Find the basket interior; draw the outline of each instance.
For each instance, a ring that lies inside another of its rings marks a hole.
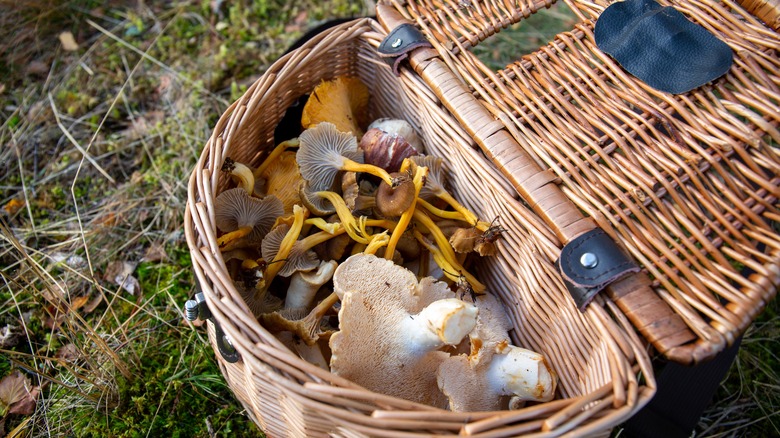
[[[358,76],[372,92],[369,107],[370,118],[395,117],[409,121],[421,134],[429,154],[443,157],[448,168],[451,193],[484,220],[496,220],[507,230],[499,241],[499,255],[480,259],[475,266],[476,274],[504,304],[513,326],[513,343],[545,354],[560,377],[556,399],[551,405],[524,408],[511,414],[430,412],[426,421],[397,426],[404,429],[450,434],[478,420],[492,419],[490,423],[472,427],[471,432],[489,430],[564,431],[579,428],[583,431],[605,430],[621,422],[647,402],[654,392],[654,380],[647,353],[627,322],[607,300],[580,313],[566,291],[553,264],[559,250],[553,234],[526,207],[464,131],[450,117],[419,78],[407,71],[395,78],[387,64],[376,56],[376,47],[383,36],[377,23],[367,20],[336,28],[333,33],[316,39],[274,64],[220,120],[200,162],[209,172],[197,169],[195,174],[216,174],[225,156],[256,166],[273,146],[286,138],[274,138],[275,128],[290,107],[322,81],[341,75]],[[238,364],[222,363],[227,379],[240,401],[253,412],[258,424],[271,434],[295,432],[324,433],[338,425],[393,437],[393,427],[376,420],[378,410],[390,417],[412,410],[408,403],[374,395],[338,393],[344,399],[356,396],[364,408],[344,408],[339,401],[314,395],[320,384],[356,389],[332,375],[317,372],[278,342],[247,314],[234,315],[247,310],[233,284],[224,277],[224,266],[213,238],[215,230],[209,232],[196,229],[189,241],[192,250],[203,256],[197,270],[217,319],[245,360]],[[221,176],[191,184],[195,200],[213,205],[205,196],[214,196],[232,185],[227,177]],[[208,224],[208,215],[191,206],[187,214],[201,215],[195,224]],[[296,419],[281,422],[279,416]],[[198,189],[210,183],[211,189]],[[260,390],[257,386],[276,386]]]

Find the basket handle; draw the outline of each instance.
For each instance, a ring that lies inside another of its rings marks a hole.
[[[555,233],[563,244],[598,227],[593,219],[585,216],[565,195],[556,183],[552,173],[544,169],[524,151],[506,129],[501,121],[494,118],[471,94],[439,57],[434,49],[419,49],[411,53],[409,58],[412,68],[431,88],[444,105],[476,142],[487,157],[495,164],[502,174],[512,185],[518,194]],[[611,284],[607,289],[608,294],[629,318],[635,326],[662,354],[679,363],[690,364],[709,359],[725,347],[725,339],[713,329],[703,333],[705,339],[692,342],[698,338],[672,308],[656,294],[646,273],[640,271]],[[387,31],[408,23],[392,6],[377,4],[377,17]]]

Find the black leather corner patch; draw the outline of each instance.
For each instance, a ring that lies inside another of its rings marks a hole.
[[[692,22],[677,10],[669,6],[663,6],[654,0],[627,0],[613,3],[602,12],[595,26],[595,41],[599,49],[610,55],[627,71],[655,89],[674,94],[684,93],[714,80],[728,72],[733,62],[733,53],[730,47],[705,28]]]
[[[393,71],[396,76],[400,76],[400,63],[407,58],[412,51],[421,47],[429,48],[433,47],[417,27],[412,24],[407,23],[399,26],[392,30],[382,42],[378,48],[378,54],[391,66]]]
[[[583,311],[597,293],[614,281],[629,273],[640,271],[638,265],[620,249],[616,243],[600,228],[595,229],[581,235],[572,240],[563,248],[560,256],[556,263],[566,286],[579,309]]]

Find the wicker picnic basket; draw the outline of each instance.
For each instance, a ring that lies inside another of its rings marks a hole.
[[[673,361],[690,364],[708,359],[736,340],[775,295],[780,279],[779,189],[780,175],[780,33],[780,3],[776,1],[660,1],[679,10],[691,21],[704,27],[733,49],[734,63],[727,75],[680,96],[657,91],[630,75],[595,45],[594,25],[611,0],[564,0],[579,20],[571,31],[559,34],[551,43],[495,72],[486,66],[469,50],[502,29],[554,4],[551,0],[507,2],[399,0],[378,9],[379,20],[390,30],[405,22],[415,24],[432,44],[438,56],[418,52],[410,57],[412,66],[538,216],[554,230],[561,247],[596,226],[604,230],[639,262],[644,272],[608,287],[607,292],[651,344]]]
[[[511,436],[526,434],[532,436],[587,435],[607,432],[646,404],[655,392],[654,374],[644,343],[610,297],[600,297],[583,313],[575,307],[554,265],[560,251],[557,237],[520,199],[502,174],[480,151],[472,136],[449,114],[432,90],[412,71],[404,68],[398,78],[376,52],[387,32],[372,19],[360,19],[323,32],[273,64],[219,120],[190,178],[185,228],[196,274],[216,325],[209,323],[209,335],[216,352],[223,332],[238,353],[231,361],[216,353],[227,382],[254,421],[270,436],[382,436],[391,437],[440,435]],[[300,359],[257,322],[231,280],[217,244],[214,207],[215,197],[232,184],[220,169],[226,157],[256,166],[281,138],[274,138],[274,131],[288,108],[323,80],[343,75],[357,76],[368,86],[371,96],[369,106],[370,117],[394,117],[406,119],[418,130],[430,154],[447,157],[452,194],[483,219],[498,217],[505,231],[499,241],[499,255],[478,261],[475,273],[504,304],[513,326],[513,343],[545,354],[560,379],[555,400],[514,410],[491,412],[451,412],[375,393]]]

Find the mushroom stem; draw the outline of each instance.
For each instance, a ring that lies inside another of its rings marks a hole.
[[[315,194],[326,199],[335,207],[338,216],[342,224],[351,238],[357,242],[367,244],[369,241],[369,236],[365,229],[365,219],[362,219],[363,227],[355,218],[344,202],[343,198],[334,192],[326,191],[320,191]]]
[[[417,202],[429,212],[441,218],[467,222],[474,226],[474,223],[470,222],[468,218],[464,216],[462,212],[458,211],[449,211],[438,208],[421,198]],[[484,232],[490,227],[490,223],[477,220],[476,227],[479,231]]]
[[[290,285],[285,296],[284,309],[292,309],[303,308],[308,309],[314,299],[317,292],[322,286],[330,280],[337,266],[337,261],[331,261],[329,262],[321,262],[316,270],[308,272],[299,271],[292,275]]]
[[[517,396],[524,400],[541,401],[548,401],[553,398],[556,385],[556,374],[549,366],[544,356],[536,352],[512,345],[508,345],[503,351],[499,351],[493,356],[486,372],[486,378],[495,392],[504,395]]]
[[[253,227],[251,226],[244,226],[225,234],[221,236],[217,239],[217,244],[221,251],[227,251],[233,249],[233,247],[229,247],[228,244],[248,235],[252,231]]]
[[[461,282],[464,277],[475,293],[482,294],[486,290],[486,286],[480,282],[472,275],[461,266],[454,257],[449,259],[446,254],[438,247],[431,244],[418,230],[413,231],[415,237],[433,256],[435,261],[441,269],[444,274],[450,279],[455,282]]]
[[[321,230],[328,233],[332,234],[336,232],[341,226],[341,224],[337,222],[331,223],[327,222],[325,219],[318,217],[309,218],[305,221],[305,225],[312,225]]]
[[[308,328],[308,337],[304,336],[302,338],[307,345],[313,345],[319,336],[319,323],[322,318],[339,300],[338,296],[334,291],[311,310],[303,320],[304,326]]]
[[[424,184],[424,179],[428,171],[427,167],[418,166],[406,158],[401,168],[403,172],[410,165],[414,165],[414,175],[413,179],[414,189],[414,197],[407,210],[402,213],[397,224],[392,233],[385,252],[385,259],[392,260],[398,242],[411,221],[413,215],[416,210],[415,206],[421,189]]]
[[[225,160],[221,170],[230,173],[231,177],[251,196],[254,192],[255,178],[252,169],[247,166],[228,157]]]
[[[369,164],[362,164],[349,159],[343,156],[343,163],[341,169],[347,171],[367,173],[380,178],[392,187],[395,187],[394,181],[387,171],[377,166]]]
[[[478,225],[479,221],[476,215],[461,204],[453,197],[449,193],[442,189],[442,190],[437,191],[437,196],[451,206],[458,212],[462,214],[466,221],[472,225]]]
[[[299,236],[309,210],[296,204],[293,210],[294,220],[292,225],[284,238],[276,255],[272,261],[268,263],[268,267],[266,271],[266,286],[270,285],[272,281],[283,265],[284,261],[288,256]]]
[[[283,142],[276,146],[259,167],[252,172],[255,178],[259,178],[267,167],[287,149],[298,146],[299,142],[298,138],[294,138]]]
[[[363,252],[366,254],[370,254],[375,255],[378,250],[388,244],[390,238],[387,233],[387,231],[382,231],[384,232],[373,235],[366,248]]]
[[[423,212],[419,210],[415,210],[413,218],[427,229],[434,239],[439,248],[445,255],[447,259],[456,262],[456,256],[454,251],[447,238],[433,220]]]
[[[401,323],[403,332],[408,333],[410,344],[421,350],[429,351],[444,345],[454,345],[459,343],[475,328],[478,311],[476,306],[455,298],[446,298],[432,302],[419,313],[410,318],[404,318]]]

